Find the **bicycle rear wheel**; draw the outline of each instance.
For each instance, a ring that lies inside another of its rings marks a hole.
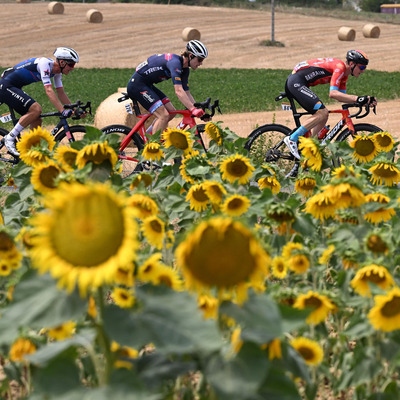
[[[354,127],[356,136],[357,135],[362,135],[360,136],[370,133],[374,133],[382,131],[382,129],[374,125],[366,123],[362,123],[360,124],[355,124]],[[340,133],[336,140],[336,141],[340,142],[353,139],[348,128],[347,128],[342,132]]]
[[[143,140],[140,135],[136,132],[134,132],[127,146],[123,151],[119,153],[119,158],[122,159],[122,169],[121,176],[124,178],[128,177],[133,174],[143,171],[145,169],[145,165],[136,161],[129,160],[123,158],[126,157],[137,159],[137,153],[144,148],[144,144]],[[131,131],[130,127],[123,125],[110,125],[101,129],[103,133],[108,134],[116,134],[120,136],[121,143],[125,138]]]
[[[255,165],[259,165],[265,162],[269,163],[273,163],[277,165],[277,174],[286,176],[292,171],[295,166],[299,166],[294,157],[282,140],[292,131],[288,127],[278,124],[268,124],[259,127],[252,132],[251,132],[245,145],[245,149],[249,150],[249,155],[251,160]]]

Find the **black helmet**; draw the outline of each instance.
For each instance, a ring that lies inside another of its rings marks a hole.
[[[359,50],[350,50],[347,52],[346,59],[348,63],[351,61],[356,62],[354,63],[359,64],[367,66],[369,62],[369,60],[366,54],[363,52]]]

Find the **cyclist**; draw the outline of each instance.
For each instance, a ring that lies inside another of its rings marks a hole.
[[[300,160],[297,143],[300,136],[304,136],[307,131],[312,130],[312,136],[316,137],[319,132],[325,125],[328,119],[329,114],[323,103],[318,97],[309,87],[317,85],[330,83],[329,97],[344,103],[357,103],[361,105],[371,104],[375,106],[377,102],[376,98],[372,96],[361,96],[351,95],[346,93],[346,85],[348,77],[351,75],[357,78],[360,74],[364,72],[368,64],[369,60],[366,54],[359,50],[349,50],[346,55],[346,62],[332,58],[321,58],[304,61],[296,65],[286,82],[285,89],[287,95],[293,97],[304,109],[312,114],[301,126],[284,139],[284,142],[294,156]]]
[[[129,82],[127,88],[127,92],[130,98],[139,102],[146,110],[155,115],[156,118],[151,128],[153,132],[162,131],[167,128],[169,122],[174,116],[168,112],[176,110],[167,96],[159,89],[153,85],[165,80],[172,79],[176,95],[183,105],[190,110],[195,117],[200,117],[204,115],[204,111],[194,106],[195,101],[189,90],[188,78],[190,72],[189,68],[195,70],[200,66],[208,55],[207,49],[203,43],[197,40],[192,40],[187,43],[185,50],[180,56],[175,54],[168,53],[152,55],[147,60],[139,64]]]
[[[8,151],[14,156],[19,156],[16,146],[16,142],[17,138],[25,128],[29,125],[31,129],[41,126],[42,122],[40,116],[42,112],[41,106],[35,100],[22,90],[23,87],[32,83],[42,81],[47,95],[51,103],[66,117],[72,116],[73,111],[69,109],[64,109],[63,104],[71,104],[70,100],[64,90],[62,83],[62,74],[67,75],[74,69],[75,64],[79,62],[79,56],[77,52],[71,48],[67,47],[58,47],[53,53],[56,59],[55,61],[45,57],[33,58],[26,60],[3,72],[0,79],[0,103],[4,103],[10,106],[21,115],[19,121],[10,132],[4,138],[4,144]],[[56,94],[54,91],[52,85],[51,78],[53,78]]]

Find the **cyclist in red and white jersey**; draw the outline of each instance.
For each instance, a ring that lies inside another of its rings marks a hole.
[[[296,65],[291,74],[286,81],[285,90],[288,96],[294,98],[304,109],[312,114],[309,118],[305,119],[303,124],[288,136],[284,138],[284,142],[295,157],[300,159],[297,143],[300,136],[304,136],[307,131],[312,130],[312,136],[316,137],[319,132],[325,125],[328,119],[329,113],[325,106],[315,93],[309,88],[321,84],[330,84],[329,97],[344,103],[357,103],[361,105],[376,105],[377,101],[375,97],[371,96],[361,96],[351,95],[346,93],[346,86],[347,80],[350,75],[357,77],[364,72],[369,62],[367,55],[363,52],[359,50],[348,50],[346,57],[346,62],[332,58],[321,58],[304,61]]]
[[[23,87],[32,83],[41,81],[43,83],[47,96],[56,109],[68,117],[74,112],[69,109],[64,109],[63,105],[71,103],[67,95],[64,90],[62,82],[62,74],[67,75],[74,69],[75,64],[79,62],[79,56],[76,51],[68,47],[58,47],[53,53],[56,59],[55,61],[45,57],[33,58],[26,60],[3,72],[0,79],[0,103],[4,103],[8,105],[21,115],[19,121],[10,132],[4,138],[4,143],[8,151],[13,155],[17,157],[19,154],[16,148],[16,141],[22,130],[29,125],[31,129],[41,126],[41,122],[40,116],[42,112],[41,106],[35,100],[22,90]],[[51,78],[53,78],[56,91],[55,93],[52,86]]]
[[[207,49],[202,42],[196,40],[192,40],[187,43],[185,51],[180,56],[172,53],[158,54],[151,56],[137,67],[127,86],[127,92],[130,98],[136,100],[147,110],[153,114],[156,118],[151,129],[155,132],[159,131],[163,132],[167,127],[169,122],[173,117],[168,112],[176,110],[167,96],[159,89],[154,85],[165,80],[171,79],[174,86],[175,92],[178,98],[185,107],[190,110],[195,117],[200,117],[204,115],[204,111],[194,106],[195,101],[189,90],[188,80],[190,69],[196,70],[200,66],[208,55]]]

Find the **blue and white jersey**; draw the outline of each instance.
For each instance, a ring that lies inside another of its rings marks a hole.
[[[18,88],[28,85],[35,82],[42,81],[44,86],[52,85],[51,78],[53,78],[55,87],[58,88],[63,87],[62,82],[62,73],[54,74],[52,73],[54,61],[44,57],[40,57],[38,58],[33,58],[26,60],[3,72],[1,78],[7,81],[11,85]]]
[[[136,69],[136,73],[142,77],[146,83],[151,84],[158,83],[165,80],[172,79],[174,85],[181,85],[185,91],[189,90],[188,80],[189,74],[189,68],[183,68],[183,57],[172,53],[166,53],[164,54],[158,54],[150,56],[147,60],[139,65]]]

